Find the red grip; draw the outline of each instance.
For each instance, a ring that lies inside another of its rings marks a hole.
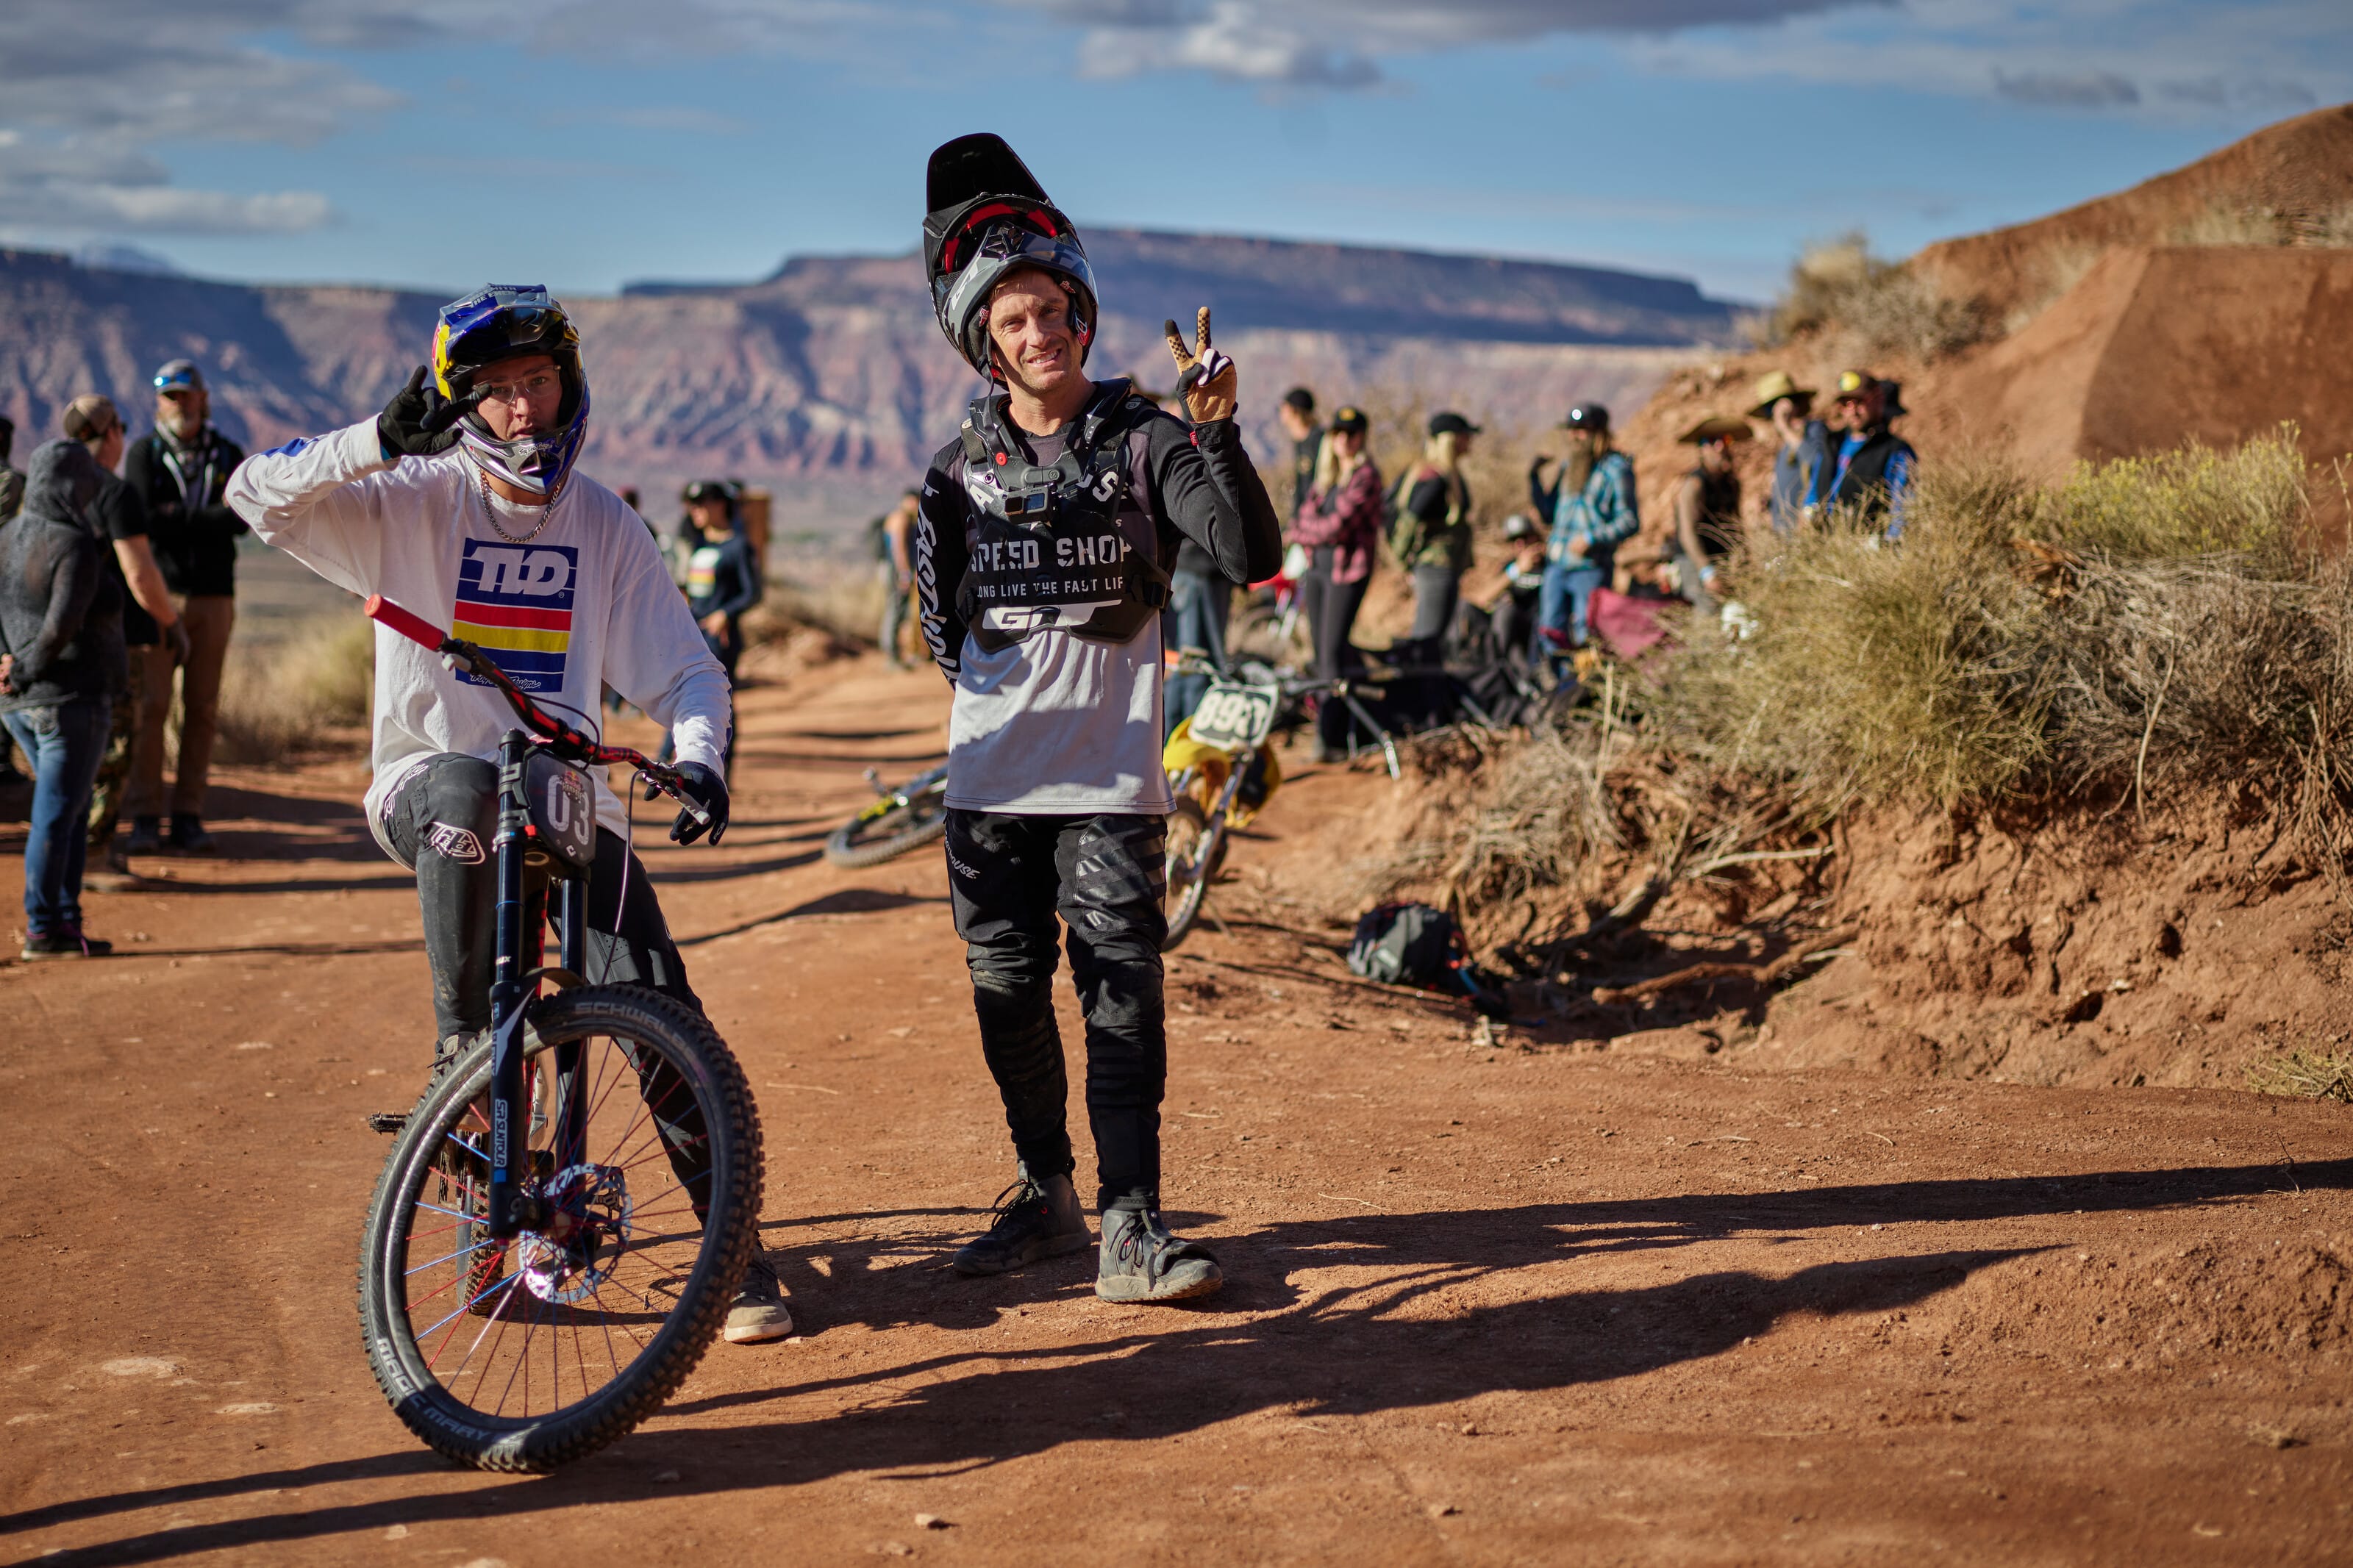
[[[372,595],[366,599],[364,608],[368,616],[401,635],[430,649],[438,650],[445,638],[445,634],[409,611],[378,595]]]

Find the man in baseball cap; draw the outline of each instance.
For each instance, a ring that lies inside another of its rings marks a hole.
[[[1640,518],[1633,468],[1626,455],[1611,447],[1609,410],[1599,403],[1574,405],[1562,422],[1569,447],[1551,485],[1545,484],[1544,468],[1554,460],[1540,452],[1529,469],[1530,498],[1538,519],[1550,521],[1546,566],[1540,600],[1536,653],[1560,654],[1584,645],[1588,629],[1587,606],[1593,591],[1609,582],[1616,549],[1640,531]]]
[[[1913,447],[1890,429],[1891,419],[1905,413],[1898,386],[1866,370],[1848,370],[1839,379],[1835,403],[1847,423],[1835,450],[1816,477],[1809,506],[1817,511],[1842,509],[1880,528],[1890,542],[1901,536],[1915,458]]]
[[[125,847],[133,854],[164,849],[210,854],[216,847],[203,820],[223,671],[234,623],[237,542],[249,529],[223,499],[227,481],[246,453],[210,423],[208,391],[197,364],[181,357],[165,363],[153,374],[154,426],[124,452],[123,480],[140,494],[147,514],[153,555],[188,634],[189,650],[179,684],[182,718],[176,773],[166,801],[162,740],[173,698],[170,667],[152,662],[143,670],[136,762],[125,802],[133,825]],[[168,803],[169,830],[162,826]]]

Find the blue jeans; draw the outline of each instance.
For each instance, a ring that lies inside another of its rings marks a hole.
[[[1583,647],[1588,636],[1588,605],[1592,593],[1608,580],[1608,573],[1600,566],[1548,562],[1544,571],[1539,595],[1537,644],[1533,652],[1541,657],[1548,640],[1556,652],[1563,644],[1544,635],[1549,632],[1567,639],[1566,647]]]
[[[1230,611],[1232,587],[1224,579],[1180,570],[1171,574],[1170,601],[1163,615],[1164,645],[1169,648],[1199,647],[1208,653],[1213,664],[1222,669],[1226,663],[1224,639]],[[1211,679],[1206,675],[1174,676],[1167,681],[1165,701],[1165,731],[1170,733],[1197,709]]]
[[[97,773],[111,734],[111,700],[102,696],[9,712],[0,718],[31,763],[35,786],[26,858],[24,903],[29,938],[79,933],[81,923],[80,896],[88,839],[84,827]]]

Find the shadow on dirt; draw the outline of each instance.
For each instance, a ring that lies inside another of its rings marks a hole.
[[[133,1563],[453,1519],[472,1521],[645,1495],[722,1494],[872,1469],[885,1481],[972,1470],[1081,1441],[1159,1440],[1255,1412],[1345,1415],[1411,1409],[1491,1393],[1593,1384],[1725,1353],[1788,1316],[1885,1312],[1917,1303],[2031,1247],[1952,1250],[1813,1264],[1778,1278],[1742,1270],[1698,1274],[1639,1289],[1577,1290],[1493,1304],[1466,1288],[1501,1273],[1609,1252],[1680,1247],[1740,1233],[1811,1232],[1899,1222],[1956,1222],[2161,1208],[2275,1191],[2353,1188],[2353,1160],[2303,1164],[2125,1171],[2055,1178],[1924,1181],[1789,1192],[1634,1199],[1291,1222],[1216,1243],[1237,1284],[1201,1310],[1116,1309],[1112,1322],[1148,1321],[1150,1329],[1045,1352],[987,1348],[790,1386],[789,1395],[831,1394],[855,1403],[831,1419],[645,1433],[552,1478],[164,1529],[43,1557],[58,1564]],[[1083,1291],[1080,1269],[964,1282],[937,1270],[939,1255],[970,1226],[965,1211],[940,1211],[937,1235],[781,1246],[772,1255],[804,1276],[800,1298],[828,1321],[980,1327],[1008,1310]],[[140,1510],[317,1486],[430,1474],[439,1462],[418,1453],[390,1455],[87,1499],[0,1518],[11,1534]],[[1293,1287],[1289,1272],[1335,1265],[1377,1273],[1360,1284]],[[778,1394],[758,1393],[672,1405],[668,1415],[758,1407]],[[832,1272],[818,1289],[807,1265],[820,1256]],[[813,1366],[779,1352],[779,1370]]]
[[[776,913],[756,916],[717,931],[675,939],[681,948],[703,944],[800,917],[818,915],[849,915],[877,913],[919,905],[948,903],[946,897],[929,897],[872,889],[854,888],[833,891]]]

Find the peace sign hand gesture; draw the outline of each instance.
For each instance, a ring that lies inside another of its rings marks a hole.
[[[1232,418],[1238,405],[1238,374],[1232,359],[1212,349],[1210,336],[1210,308],[1205,305],[1198,310],[1195,347],[1188,350],[1175,321],[1165,322],[1165,334],[1179,372],[1176,392],[1195,425]]]

